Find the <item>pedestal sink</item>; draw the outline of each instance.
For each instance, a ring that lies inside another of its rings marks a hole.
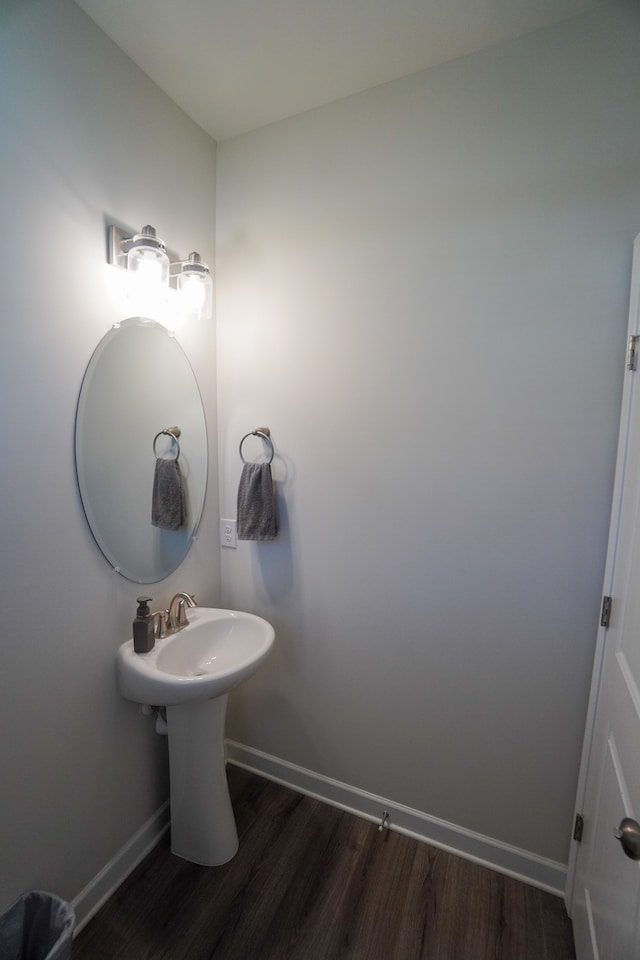
[[[199,864],[218,865],[232,859],[238,847],[238,837],[227,785],[224,757],[224,724],[228,692],[252,674],[268,656],[274,641],[274,630],[268,622],[251,614],[223,609],[196,607],[189,610],[189,624],[167,638],[157,640],[152,651],[145,654],[134,653],[132,639],[121,645],[117,654],[117,669],[120,692],[124,698],[140,703],[166,707],[169,745],[171,810],[171,847],[174,854]]]

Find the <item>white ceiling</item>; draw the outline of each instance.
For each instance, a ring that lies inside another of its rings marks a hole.
[[[75,0],[78,4],[183,110],[216,140],[223,140],[280,119],[538,29],[600,5],[601,0]]]

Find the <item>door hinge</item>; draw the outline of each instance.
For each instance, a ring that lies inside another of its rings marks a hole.
[[[575,819],[573,837],[573,841],[581,842],[583,837],[584,825],[584,816],[581,814],[576,814]]]
[[[609,596],[603,596],[600,625],[605,628],[609,628],[610,626],[612,606],[612,598]]]
[[[640,335],[630,335],[628,340],[627,363],[627,370],[632,371],[637,371],[640,340]]]

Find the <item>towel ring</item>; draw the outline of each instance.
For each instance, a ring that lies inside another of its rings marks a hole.
[[[159,437],[165,435],[171,438],[175,444],[176,448],[176,454],[174,459],[178,459],[180,455],[180,445],[177,438],[181,435],[181,429],[176,426],[166,428],[158,432],[154,438],[153,443],[153,452],[156,459],[167,459],[165,458],[160,458],[157,453],[156,448],[156,444]]]
[[[270,429],[267,427],[259,427],[248,433],[241,439],[239,447],[239,452],[242,462],[246,464],[248,462],[244,457],[242,451],[243,444],[248,437],[253,436],[258,436],[268,443],[270,448],[270,456],[266,463],[271,464],[274,457],[274,446],[270,436]]]

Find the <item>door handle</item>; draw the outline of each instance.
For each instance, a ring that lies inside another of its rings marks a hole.
[[[620,841],[624,852],[628,857],[636,861],[640,860],[640,825],[635,819],[629,818],[625,818],[621,820],[619,827],[615,828],[613,832],[616,839]]]

